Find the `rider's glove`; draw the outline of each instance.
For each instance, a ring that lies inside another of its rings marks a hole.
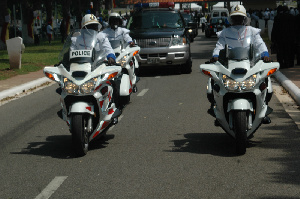
[[[129,43],[130,47],[134,47],[135,45],[135,43],[133,42],[131,42]]]
[[[218,57],[214,57],[210,59],[210,62],[213,63],[217,61],[218,61]]]
[[[116,60],[111,57],[109,57],[108,59],[108,63],[109,65],[113,65],[117,62],[114,61]]]
[[[267,56],[264,56],[263,59],[263,61],[267,63],[270,62],[271,62],[271,58]]]

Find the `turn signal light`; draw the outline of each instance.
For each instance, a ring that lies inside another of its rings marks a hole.
[[[108,80],[114,78],[118,73],[119,72],[115,72],[111,74],[110,74],[107,79]]]
[[[49,78],[53,80],[55,80],[54,76],[52,74],[45,72],[45,75]]]
[[[268,73],[267,76],[271,75],[276,72],[277,68],[273,68],[275,69],[271,69]]]
[[[208,76],[212,77],[212,76],[209,71],[203,70],[202,71],[203,73]]]
[[[135,51],[133,54],[134,57],[137,53],[138,54],[139,51]]]

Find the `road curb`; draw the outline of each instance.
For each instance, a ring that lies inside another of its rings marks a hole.
[[[279,82],[288,92],[298,105],[300,105],[300,90],[295,84],[279,71],[277,71],[274,75],[275,77]]]
[[[37,87],[45,83],[50,82],[52,81],[47,78],[48,77],[44,77],[37,79],[27,83],[23,84],[19,86],[14,87],[10,89],[5,90],[1,92],[0,93],[0,101],[4,99],[9,97],[13,97],[29,90]]]

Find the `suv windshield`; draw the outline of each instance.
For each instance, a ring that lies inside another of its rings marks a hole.
[[[143,12],[138,12],[134,14],[131,18],[129,22],[128,29],[132,30],[139,29],[163,28],[183,28],[183,23],[181,18],[180,17],[179,13],[175,12],[171,12],[167,11],[168,12],[157,11],[153,11],[149,12],[145,11]]]
[[[192,22],[193,20],[191,15],[189,14],[182,14],[183,17],[186,23]]]
[[[218,24],[220,21],[221,19],[223,24],[224,22],[225,24],[225,18],[223,17],[213,17],[215,18],[211,18],[211,22],[209,23],[214,24]]]

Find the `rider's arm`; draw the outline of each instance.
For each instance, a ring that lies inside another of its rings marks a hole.
[[[101,33],[98,33],[97,37],[100,41],[100,48],[103,48],[104,49],[107,56],[107,59],[112,58],[115,60],[116,59],[114,51],[112,48],[110,43],[108,39],[105,34]]]
[[[225,39],[224,34],[221,34],[224,32],[222,31],[218,36],[219,38],[218,43],[217,41],[216,46],[214,50],[213,51],[213,61],[218,61],[219,54],[220,50],[224,49],[225,47],[226,42]]]
[[[122,28],[122,33],[124,41],[125,41],[132,46],[133,44],[134,46],[134,43],[132,39],[129,34],[130,32],[128,29],[124,28]]]
[[[254,36],[254,46],[261,54],[261,58],[265,61],[270,61],[268,50],[266,45],[262,38],[261,39],[260,32],[261,30],[256,28],[252,28],[252,32]]]

